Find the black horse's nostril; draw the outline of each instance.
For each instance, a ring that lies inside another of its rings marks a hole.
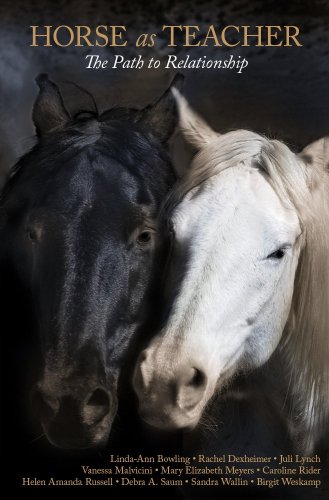
[[[110,413],[111,409],[111,401],[110,394],[106,390],[101,388],[97,388],[91,393],[89,397],[86,401],[82,409],[84,421],[87,425],[97,425],[104,417]]]
[[[57,390],[55,394],[48,390],[50,384],[39,383],[33,391],[32,395],[33,412],[37,417],[49,441],[57,447],[66,448],[88,448],[98,446],[104,443],[108,437],[112,422],[117,410],[117,403],[116,394],[113,388],[109,389],[99,385],[90,387],[86,382],[83,386],[78,380],[75,384],[62,386],[62,391]]]
[[[88,400],[86,404],[89,406],[101,406],[108,407],[109,409],[110,403],[110,399],[108,393],[104,390],[100,388],[97,388],[91,395]]]

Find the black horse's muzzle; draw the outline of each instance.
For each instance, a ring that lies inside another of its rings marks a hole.
[[[37,384],[32,396],[33,411],[37,416],[48,439],[54,446],[67,449],[83,449],[105,445],[108,439],[112,424],[116,414],[118,405],[115,387],[109,389],[100,385],[90,388],[88,383],[82,384],[77,382],[75,386],[70,384],[71,389],[67,387],[61,387],[58,391],[50,390],[43,382]]]

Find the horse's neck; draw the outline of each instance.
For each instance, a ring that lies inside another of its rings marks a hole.
[[[269,369],[262,367],[252,372],[237,377],[233,383],[212,402],[203,421],[194,432],[185,436],[185,451],[191,452],[200,451],[209,454],[226,454],[266,456],[276,456],[294,451],[294,444],[290,437],[287,424],[287,415],[282,410],[282,400],[281,389],[270,376]]]
[[[328,446],[324,438],[324,429],[310,424],[305,418],[296,417],[298,410],[301,415],[308,414],[307,402],[302,402],[306,408],[295,407],[295,399],[291,385],[291,375],[288,369],[283,348],[278,348],[271,358],[264,366],[238,377],[220,397],[211,404],[205,419],[205,424],[200,426],[194,434],[190,435],[186,444],[187,449],[216,447],[220,445],[221,450],[227,448],[227,453],[240,452],[271,454],[294,452],[309,455],[319,451],[325,457],[328,453]],[[238,436],[235,430],[240,429]]]
[[[303,394],[298,394],[299,388],[297,390],[293,383],[294,378],[292,372],[295,367],[288,363],[285,346],[284,338],[270,359],[266,364],[251,375],[250,384],[257,383],[257,389],[264,397],[268,399],[273,407],[274,413],[279,414],[285,421],[288,432],[297,452],[307,455],[311,455],[318,450],[323,450],[324,455],[329,453],[329,448],[326,437],[328,433],[328,419],[322,419],[322,415],[315,414],[314,418],[310,418],[311,408],[314,402],[305,398]]]

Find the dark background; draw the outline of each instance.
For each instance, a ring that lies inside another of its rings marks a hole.
[[[64,82],[73,81],[92,92],[101,111],[114,106],[129,106],[142,107],[162,93],[173,77],[173,72],[165,69],[149,70],[86,70],[84,57],[88,52],[109,59],[115,54],[132,57],[138,54],[165,59],[170,52],[182,57],[187,54],[197,58],[206,54],[208,58],[224,59],[230,55],[246,57],[250,64],[240,75],[235,70],[185,70],[185,93],[191,103],[209,122],[218,131],[240,128],[252,129],[286,141],[292,148],[299,150],[310,142],[329,133],[329,100],[328,95],[329,57],[329,0],[252,1],[242,0],[216,1],[167,1],[155,0],[148,2],[80,0],[49,2],[1,0],[0,10],[0,188],[9,169],[33,144],[34,130],[30,114],[38,89],[33,79],[41,72],[46,72],[60,85],[68,106],[72,112],[84,106],[84,97]],[[182,48],[170,49],[160,31],[163,24],[198,24],[205,34],[210,23],[219,27],[227,25],[296,25],[300,27],[302,47],[279,48]],[[55,25],[86,24],[90,26],[101,24],[126,26],[130,43],[125,48],[56,48],[30,47],[31,33],[29,25]],[[42,471],[42,456],[29,462],[33,454],[22,454],[20,449],[13,445],[8,463],[13,475],[35,471],[36,461]],[[50,449],[46,469],[64,477],[74,457]],[[143,32],[158,33],[156,46],[151,49],[136,49],[132,42]],[[105,458],[102,454],[93,458],[103,466]],[[11,418],[11,408],[1,409]],[[38,441],[31,447],[38,448]],[[172,496],[168,489],[166,495]],[[11,439],[8,433],[7,442]]]

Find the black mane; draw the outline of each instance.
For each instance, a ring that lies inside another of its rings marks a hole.
[[[122,108],[115,108],[104,113],[99,117],[94,116],[82,117],[63,130],[53,132],[45,136],[10,169],[8,180],[4,187],[2,195],[0,199],[4,200],[20,180],[27,173],[29,179],[44,177],[50,175],[53,169],[68,168],[76,156],[86,155],[90,157],[101,155],[104,159],[113,160],[124,165],[132,174],[143,178],[147,178],[153,189],[162,190],[169,187],[174,182],[174,173],[169,171],[166,177],[162,169],[163,162],[169,163],[169,156],[165,148],[161,147],[160,141],[151,133],[138,123],[133,123],[132,117],[139,112]]]

